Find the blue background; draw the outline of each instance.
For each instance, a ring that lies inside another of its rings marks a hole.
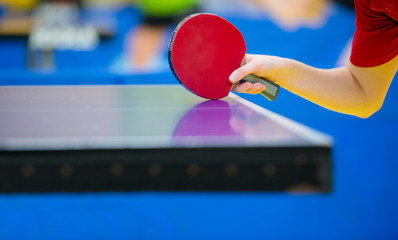
[[[394,80],[381,110],[366,120],[329,111],[282,89],[276,102],[267,102],[262,96],[241,95],[259,105],[333,136],[335,143],[333,150],[333,191],[329,194],[294,195],[286,193],[158,193],[153,192],[69,194],[65,193],[45,194],[0,194],[0,239],[197,239],[217,239],[221,238],[236,239],[398,239],[398,192],[397,157],[398,111],[396,107],[398,100],[398,83]],[[154,73],[137,74],[114,70],[113,63],[123,55],[123,43],[128,30],[141,19],[135,8],[125,8],[112,12],[118,23],[118,34],[112,39],[105,41],[94,51],[83,53],[64,51],[55,52],[58,69],[50,72],[34,71],[25,69],[26,42],[21,39],[0,39],[0,85],[93,84],[154,84],[158,83],[173,84],[177,83],[167,68]],[[334,67],[338,57],[354,31],[354,13],[339,5],[333,5],[326,25],[321,29],[302,29],[292,32],[285,32],[266,19],[246,19],[235,16],[227,16],[229,20],[243,32],[249,53],[261,53],[293,58],[316,67],[327,68]],[[165,50],[163,58],[167,57]]]

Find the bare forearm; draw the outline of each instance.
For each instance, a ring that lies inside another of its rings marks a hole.
[[[320,69],[314,68],[293,60],[288,60],[288,65],[283,72],[276,77],[279,79],[273,79],[284,88],[310,101],[328,109],[346,114],[355,115],[361,117],[366,117],[370,115],[378,109],[377,104],[374,104],[367,94],[364,88],[351,73],[347,67],[344,67],[332,69]]]
[[[368,117],[378,110],[382,105],[390,84],[397,70],[398,64],[398,56],[386,63],[378,66],[365,68],[355,66],[350,63],[345,67],[330,69],[320,69],[309,66],[297,61],[289,59],[271,56],[261,55],[247,55],[246,60],[247,64],[242,66],[234,71],[230,76],[230,82],[235,83],[248,74],[252,73],[258,76],[266,78],[280,85],[284,88],[312,102],[331,110],[361,117]],[[233,87],[233,91],[256,94],[264,90],[264,85],[257,83],[253,84],[246,82]]]

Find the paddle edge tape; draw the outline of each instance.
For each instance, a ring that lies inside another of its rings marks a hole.
[[[168,60],[170,69],[172,73],[178,82],[186,89],[190,92],[198,96],[203,97],[199,95],[190,90],[188,87],[186,87],[179,77],[174,68],[172,60],[172,51],[174,39],[176,34],[182,25],[188,20],[196,16],[201,15],[211,15],[219,17],[218,16],[218,15],[210,13],[196,13],[188,16],[181,20],[174,30],[170,38],[168,46]]]

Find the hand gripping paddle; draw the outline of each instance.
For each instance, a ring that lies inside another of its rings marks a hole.
[[[245,58],[246,46],[242,35],[239,30],[225,19],[213,14],[203,13],[188,16],[182,20],[176,28],[170,40],[168,52],[169,63],[171,70],[178,81],[186,88],[197,95],[204,98],[211,99],[218,99],[226,97],[233,86],[228,79],[229,75],[242,64],[245,64]],[[274,100],[279,92],[279,85],[265,79],[249,74],[241,82],[248,81],[252,83],[258,82],[265,85],[266,89],[261,94],[270,100]]]

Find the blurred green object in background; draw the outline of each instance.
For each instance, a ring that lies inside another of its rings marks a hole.
[[[158,17],[168,17],[180,14],[180,13],[188,10],[194,8],[197,4],[198,0],[170,0],[166,1],[156,0],[139,0],[138,2],[138,6],[141,10],[145,16]]]

